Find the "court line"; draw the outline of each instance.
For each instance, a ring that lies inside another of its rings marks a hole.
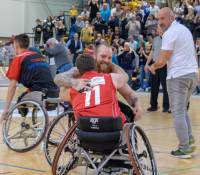
[[[195,166],[188,168],[187,168],[173,169],[168,171],[162,172],[161,171],[160,175],[167,175],[172,173],[183,172],[184,172],[184,173],[189,171],[193,169],[200,169],[200,166],[199,165],[195,165]]]
[[[43,170],[41,170],[30,168],[25,167],[21,166],[13,165],[12,164],[0,163],[0,166],[4,166],[16,168],[21,169],[33,171],[38,172],[43,172],[43,173],[48,171]]]

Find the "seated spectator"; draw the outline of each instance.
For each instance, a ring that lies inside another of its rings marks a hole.
[[[70,52],[73,56],[73,65],[75,65],[76,59],[79,54],[83,52],[83,49],[82,42],[79,37],[78,33],[75,33],[73,38],[69,40],[68,41],[66,44],[66,46],[69,50]]]
[[[129,78],[128,84],[131,85],[132,80],[130,79],[132,79],[132,75],[137,66],[136,63],[135,55],[133,51],[130,48],[130,46],[128,42],[125,42],[124,45],[123,51],[118,57],[119,66],[123,68],[126,73],[128,74]]]
[[[101,43],[105,41],[102,36],[101,33],[97,33],[97,36],[95,41],[95,45],[101,44]]]
[[[131,50],[137,51],[139,49],[138,46],[139,45],[137,41],[138,40],[135,40],[133,36],[129,36],[129,43]]]
[[[85,8],[84,8],[80,15],[84,21],[88,21],[89,19],[90,14],[88,10]]]
[[[77,27],[78,31],[79,36],[80,34],[82,29],[85,25],[85,23],[80,15],[79,17],[78,15],[76,22],[75,23]]]

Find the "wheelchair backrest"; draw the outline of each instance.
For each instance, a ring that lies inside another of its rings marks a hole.
[[[84,131],[93,132],[112,132],[122,130],[123,126],[121,117],[114,118],[112,117],[92,117],[82,116],[78,118],[78,128]]]
[[[121,136],[120,132],[123,128],[122,121],[120,117],[116,118],[110,117],[87,117],[83,116],[85,117],[79,117],[78,120],[76,134],[80,142],[80,145],[85,149],[97,152],[105,152],[114,150],[119,144],[120,136]]]

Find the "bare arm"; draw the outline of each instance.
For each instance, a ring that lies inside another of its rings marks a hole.
[[[6,103],[4,107],[4,110],[1,117],[1,121],[6,117],[6,113],[7,114],[10,107],[12,101],[15,94],[17,85],[17,81],[15,80],[11,80],[9,83],[8,90],[7,94]]]
[[[111,69],[112,67],[112,73],[123,74],[127,75],[125,71],[119,66],[115,64],[112,64]]]
[[[151,73],[155,74],[155,70],[156,70],[165,66],[167,62],[170,58],[172,54],[173,51],[171,50],[161,50],[161,52],[159,56],[159,57],[155,63],[150,66],[152,67],[149,67],[149,69],[151,72]]]
[[[71,100],[69,92],[69,89],[65,88],[66,87],[61,87],[60,90],[59,96],[62,101],[68,101],[69,102]]]
[[[128,81],[128,75],[126,74],[121,74],[111,73],[112,80],[114,85],[116,89],[119,89],[125,85]]]
[[[73,87],[77,85],[79,80],[74,77],[78,77],[79,75],[77,68],[73,68],[68,71],[63,73],[61,73],[56,75],[54,79],[54,83],[55,82],[57,86],[61,87],[62,86],[68,88],[69,88]]]
[[[125,98],[129,105],[133,108],[133,112],[135,116],[135,118],[134,116],[135,120],[137,120],[141,118],[142,113],[142,109],[138,98],[136,93],[134,93],[136,92],[132,90],[128,84],[124,84],[126,85],[124,86],[123,87],[119,89],[119,93]]]

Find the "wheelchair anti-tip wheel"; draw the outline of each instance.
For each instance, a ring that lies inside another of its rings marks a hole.
[[[9,148],[17,152],[25,152],[30,150],[37,146],[42,140],[44,137],[47,129],[48,123],[48,116],[46,110],[38,103],[34,101],[21,101],[12,107],[8,114],[8,115],[7,119],[3,122],[3,126],[2,129],[4,142],[6,143]]]
[[[52,164],[54,156],[59,144],[60,144],[62,140],[68,131],[69,128],[73,125],[74,121],[74,114],[72,110],[67,110],[69,111],[64,112],[54,119],[51,124],[48,130],[44,143],[45,143],[44,150],[46,159],[50,166]]]
[[[69,130],[58,147],[58,148],[54,157],[52,165],[52,171],[53,175],[65,175],[73,168],[75,168],[75,165],[78,160],[74,155],[76,153],[77,145],[77,141],[75,131],[77,124],[75,123]]]
[[[141,175],[157,175],[157,168],[156,163],[151,145],[145,133],[142,129],[142,128],[134,124],[132,124],[129,129],[129,138],[131,149],[131,153],[133,157],[136,162],[138,169]]]

